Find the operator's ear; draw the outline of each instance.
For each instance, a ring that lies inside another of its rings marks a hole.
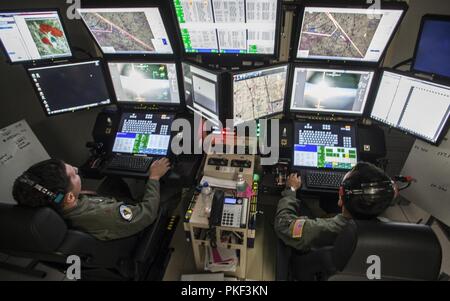
[[[64,204],[69,205],[71,205],[75,203],[77,198],[76,197],[74,193],[72,192],[68,192],[65,196],[64,200]]]
[[[395,200],[398,196],[399,198],[400,193],[399,193],[400,191],[398,186],[397,183],[394,182],[393,184],[395,195],[394,193],[394,198]]]

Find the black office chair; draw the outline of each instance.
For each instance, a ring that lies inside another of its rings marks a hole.
[[[278,240],[277,245],[276,274],[276,281],[323,281],[328,279],[331,275],[335,274],[336,269],[332,260],[333,247],[331,246],[320,248],[316,248],[307,253],[302,253],[286,245],[280,240]]]
[[[318,280],[341,281],[367,281],[367,270],[371,264],[366,261],[372,255],[380,256],[381,264],[381,280],[438,280],[442,261],[442,251],[439,241],[431,228],[423,225],[394,223],[384,223],[377,220],[373,221],[351,221],[338,237],[334,246],[316,249],[306,254],[302,254],[286,246],[280,239],[277,248],[277,269],[276,274],[277,280],[300,280],[313,281]]]
[[[379,256],[381,263],[381,280],[411,280],[438,281],[440,272],[442,259],[442,251],[441,246],[434,232],[429,226],[412,224],[394,223],[385,223],[377,221],[352,221],[338,237],[333,249],[333,261],[338,272],[328,279],[332,281],[353,280],[367,280],[367,270],[370,265],[367,261],[368,257],[374,255]]]
[[[78,255],[81,259],[81,274],[82,280],[101,280],[105,279],[124,280],[144,280],[159,250],[169,218],[163,209],[152,225],[137,235],[127,238],[110,241],[101,241],[83,232],[69,229],[63,219],[53,209],[45,207],[36,209],[10,205],[0,205],[0,252],[13,256],[31,258],[36,262],[42,262],[63,271],[67,269],[66,259],[69,255]],[[35,276],[46,276],[42,272],[31,269],[26,269],[1,263],[1,267]]]

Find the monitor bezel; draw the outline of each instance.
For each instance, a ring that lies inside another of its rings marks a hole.
[[[329,64],[339,64],[351,66],[378,67],[384,60],[391,44],[395,37],[409,8],[408,4],[405,2],[381,2],[381,10],[399,10],[403,12],[398,22],[395,27],[393,32],[387,43],[385,48],[381,54],[378,61],[348,60],[327,59],[315,58],[316,59],[308,58],[298,58],[297,55],[300,44],[301,30],[302,32],[304,14],[307,7],[328,8],[366,9],[370,9],[371,4],[362,4],[341,2],[334,0],[325,1],[323,0],[318,2],[309,0],[302,3],[302,6],[297,13],[298,17],[294,25],[296,27],[293,31],[293,39],[290,44],[296,46],[291,48],[291,57],[294,62],[309,63],[318,63],[323,62]]]
[[[218,70],[210,69],[195,62],[187,60],[182,60],[181,64],[183,75],[182,73],[183,81],[182,79],[183,87],[183,94],[185,98],[185,104],[187,109],[194,114],[198,114],[204,118],[210,121],[216,125],[220,122],[223,124],[225,113],[225,109],[223,105],[224,94],[222,93],[223,89],[222,85],[224,81],[223,80],[223,73]],[[191,107],[188,103],[185,94],[186,91],[184,79],[184,73],[183,64],[185,64],[199,69],[206,72],[213,74],[217,76],[216,95],[216,103],[217,113],[213,113],[208,109],[200,105],[206,111],[213,115],[216,115],[218,119],[215,119],[200,111],[194,108],[194,102]]]
[[[183,107],[184,103],[184,95],[181,94],[180,78],[181,66],[179,60],[151,60],[143,58],[132,58],[122,59],[117,57],[113,59],[109,59],[105,60],[105,66],[107,70],[107,74],[111,89],[113,93],[114,98],[116,106],[131,107],[137,110],[142,109],[166,109],[170,110],[177,109]],[[121,63],[125,64],[129,63],[134,64],[174,64],[176,68],[178,85],[180,103],[174,103],[170,103],[146,102],[124,101],[120,101],[118,100],[112,77],[109,66],[110,63]]]
[[[26,67],[26,72],[32,86],[33,86],[33,90],[36,94],[36,98],[37,98],[44,112],[47,117],[52,117],[64,114],[73,113],[83,111],[89,111],[98,108],[109,106],[115,104],[113,96],[109,84],[105,62],[102,58],[91,58],[87,59],[73,59],[69,61],[56,64],[53,63],[41,64],[34,66],[30,66]],[[39,92],[36,87],[31,74],[30,69],[42,68],[49,67],[55,67],[68,65],[89,62],[99,61],[103,74],[103,78],[105,82],[105,86],[109,95],[110,100],[110,104],[101,104],[85,108],[51,114],[48,113],[43,102],[39,97]]]
[[[420,27],[415,46],[414,50],[414,54],[411,66],[411,71],[413,71],[420,74],[430,75],[433,79],[439,80],[446,81],[450,82],[450,76],[446,76],[439,74],[434,73],[417,69],[416,68],[415,66],[417,61],[417,57],[420,47],[422,37],[423,33],[424,27],[427,21],[444,21],[449,23],[450,25],[450,16],[433,14],[427,14],[422,17]]]
[[[369,118],[376,123],[382,125],[391,129],[395,129],[403,133],[408,136],[410,136],[425,142],[431,145],[438,146],[442,143],[450,128],[450,117],[446,122],[440,134],[435,143],[427,139],[409,132],[404,129],[397,127],[391,125],[378,120],[372,117],[372,113],[379,90],[381,86],[382,80],[385,73],[386,72],[397,74],[401,76],[407,77],[418,80],[432,83],[433,84],[441,85],[449,87],[450,91],[450,86],[448,81],[432,80],[418,76],[411,72],[395,70],[391,68],[382,68],[379,80],[377,85],[374,90],[376,92],[374,96],[374,100],[369,114]]]
[[[357,119],[361,119],[368,115],[370,104],[374,96],[375,88],[377,85],[378,75],[378,71],[376,68],[372,68],[365,66],[340,66],[324,64],[308,64],[296,63],[291,65],[288,84],[288,92],[286,104],[286,110],[289,114],[294,115],[302,114],[307,116],[326,117],[348,117]],[[339,70],[354,71],[369,72],[373,72],[373,77],[371,86],[369,89],[365,105],[362,113],[338,112],[327,112],[317,111],[317,112],[305,110],[295,110],[291,109],[291,105],[292,97],[294,90],[294,84],[295,72],[297,68],[311,68],[318,69]]]
[[[295,144],[296,126],[297,123],[329,123],[339,125],[349,124],[353,127],[355,135],[355,147],[357,151],[357,163],[361,158],[360,149],[358,148],[359,144],[358,127],[356,122],[337,121],[317,120],[297,119],[299,120],[294,120],[293,124],[292,141],[293,141],[292,146],[292,150],[291,163],[293,170],[322,170],[327,171],[344,172],[348,172],[352,170],[350,169],[324,168],[301,166],[295,165],[295,150],[294,150],[296,143]]]
[[[182,56],[186,58],[193,57],[201,56],[209,58],[217,57],[218,58],[223,57],[224,59],[229,58],[256,59],[270,59],[277,58],[280,53],[281,36],[282,28],[282,0],[277,0],[277,15],[275,31],[274,52],[273,54],[265,54],[243,53],[235,54],[237,53],[209,53],[197,52],[193,53],[191,52],[187,52],[182,38],[180,25],[177,18],[175,6],[173,0],[168,0],[172,3],[170,3],[172,13],[172,17],[175,23],[176,34],[181,45]]]
[[[168,115],[172,116],[172,125],[178,115],[174,112],[158,111],[146,111],[133,109],[121,108],[118,111],[119,116],[116,130],[113,137],[111,148],[108,150],[111,154],[129,156],[135,156],[160,157],[168,157],[172,155],[172,151],[171,144],[173,139],[176,133],[169,128],[169,133],[170,138],[166,156],[165,155],[143,154],[135,153],[113,152],[114,146],[116,141],[117,135],[120,129],[120,124],[122,120],[124,114],[134,114],[132,113],[141,114],[151,114]]]
[[[279,63],[268,66],[258,67],[258,68],[239,71],[230,73],[230,99],[229,103],[230,109],[230,117],[233,121],[233,127],[241,126],[245,126],[249,122],[255,121],[257,122],[262,119],[269,119],[273,117],[281,115],[285,116],[285,109],[287,100],[289,84],[290,73],[290,69],[292,68],[291,64],[287,63]],[[280,68],[283,67],[287,67],[286,74],[286,81],[284,97],[283,108],[280,112],[266,115],[254,120],[249,120],[236,124],[234,122],[234,76],[248,73],[267,70]]]
[[[0,10],[0,14],[3,13],[28,13],[51,12],[56,12],[61,23],[62,28],[64,32],[66,40],[68,44],[71,55],[69,56],[62,56],[57,58],[43,59],[36,59],[17,61],[12,61],[11,57],[10,57],[2,40],[0,38],[0,50],[5,57],[8,64],[15,65],[23,65],[27,67],[29,65],[33,66],[37,66],[38,64],[57,63],[75,59],[74,53],[74,49],[71,42],[65,23],[63,20],[61,12],[59,8],[34,8],[30,9],[10,9]]]
[[[140,9],[153,8],[157,8],[159,12],[165,28],[169,40],[171,44],[172,52],[171,54],[167,53],[105,53],[96,38],[87,25],[84,20],[80,15],[81,21],[86,30],[105,59],[120,59],[124,60],[136,58],[152,59],[169,60],[173,60],[176,56],[176,51],[174,47],[175,44],[173,38],[168,29],[168,24],[167,20],[163,16],[161,6],[155,5],[150,5],[136,4],[131,6],[117,5],[100,6],[96,5],[82,5],[81,9],[126,9],[135,8]],[[79,14],[78,9],[77,12]]]

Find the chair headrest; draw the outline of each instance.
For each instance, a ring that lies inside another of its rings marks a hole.
[[[0,205],[0,250],[21,252],[44,253],[55,251],[62,242],[67,232],[67,228],[66,224],[60,215],[52,209],[47,207],[41,208],[29,208],[20,206],[6,205]]]
[[[379,257],[381,261],[381,270],[382,278],[399,279],[424,280],[436,280],[440,272],[442,256],[442,250],[439,242],[435,234],[431,228],[425,225],[394,223],[385,223],[378,221],[351,221],[337,238],[334,248],[333,258],[336,269],[347,274],[358,275],[365,275],[371,263],[367,263],[369,256],[375,255]]]

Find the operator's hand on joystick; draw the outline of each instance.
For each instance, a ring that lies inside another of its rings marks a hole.
[[[150,168],[150,174],[149,178],[153,180],[157,180],[158,181],[170,170],[171,166],[169,159],[165,158],[163,158],[153,162]]]
[[[287,188],[293,190],[291,191],[296,191],[301,188],[302,184],[302,181],[300,176],[295,173],[292,174],[291,173],[287,179],[286,184],[286,186]]]

